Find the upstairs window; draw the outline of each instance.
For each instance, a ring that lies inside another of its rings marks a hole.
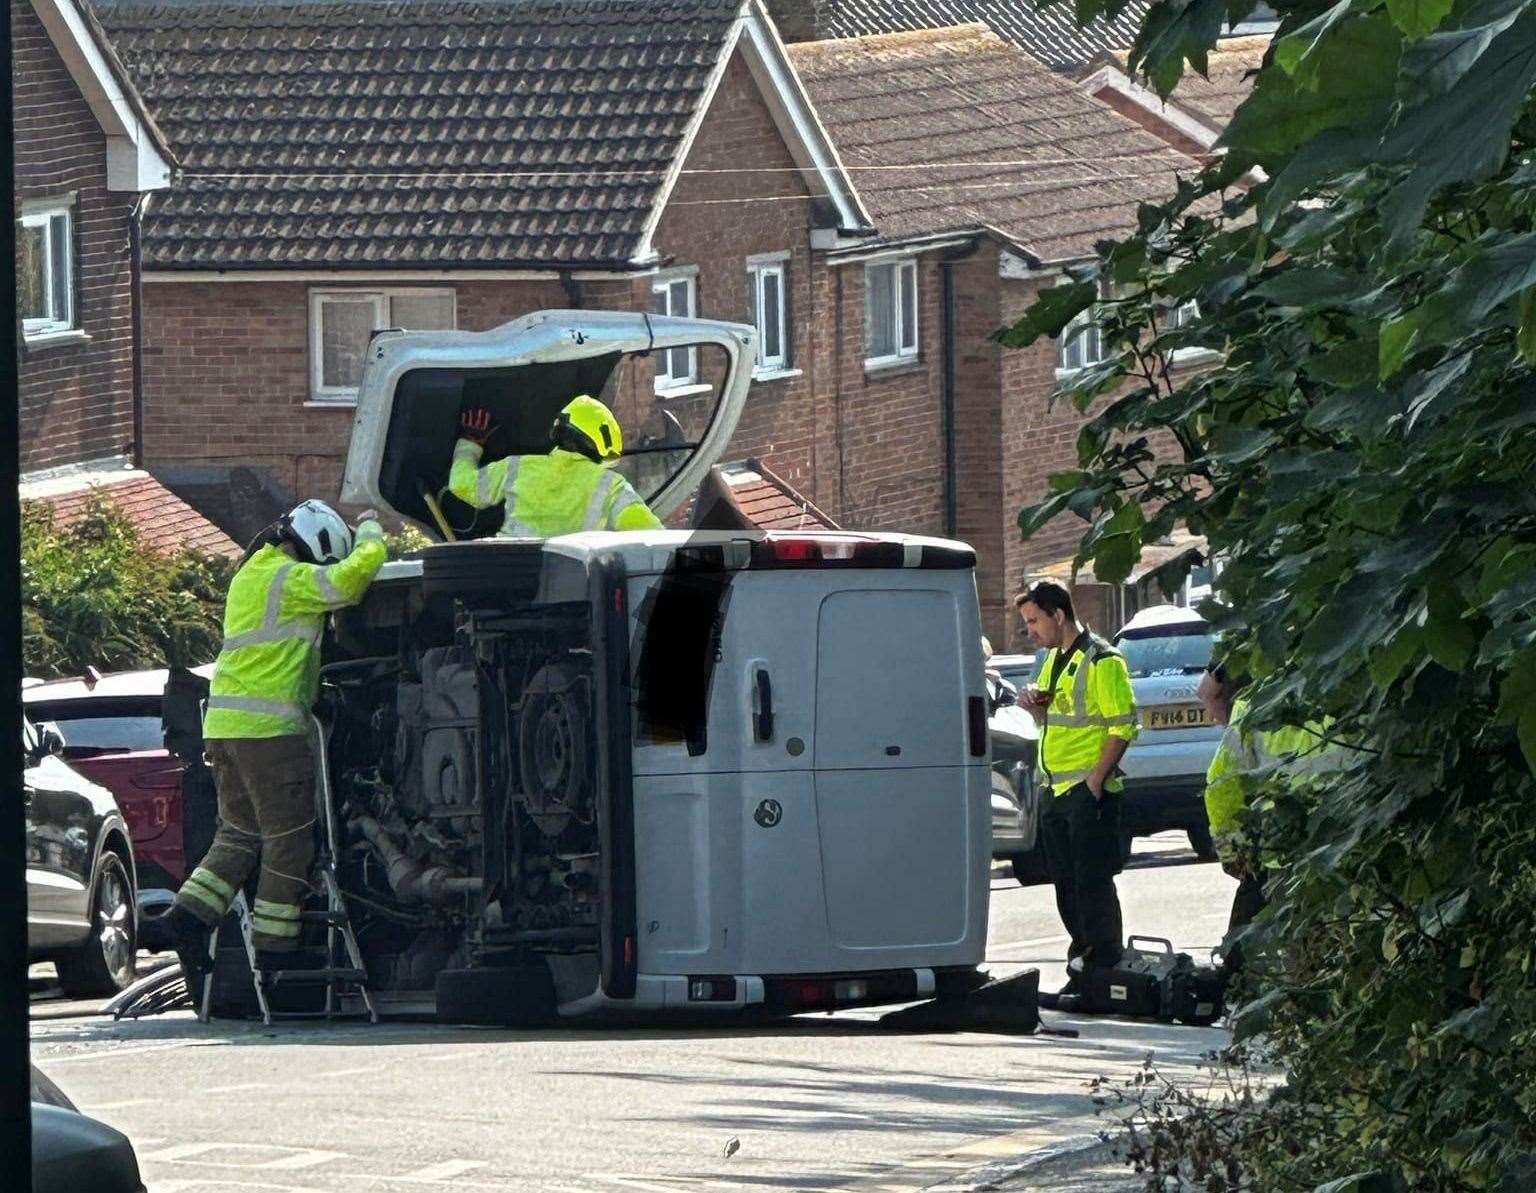
[[[452,289],[411,288],[312,291],[310,301],[312,396],[316,401],[356,402],[369,338],[376,329],[394,327],[410,330],[447,330],[456,327],[456,295]]]
[[[1058,372],[1068,373],[1100,363],[1105,357],[1102,333],[1094,317],[1094,309],[1090,307],[1073,318],[1063,329],[1058,342]]]
[[[787,258],[751,264],[749,277],[752,308],[751,318],[759,333],[756,366],[756,373],[771,374],[786,371],[790,366],[790,332],[787,315]]]
[[[77,328],[75,261],[72,206],[68,204],[52,204],[25,209],[17,227],[17,296],[24,336],[28,340],[70,331]]]
[[[692,275],[661,278],[652,285],[652,314],[685,318],[695,317],[696,312],[696,279]],[[655,372],[655,391],[660,394],[694,386],[697,381],[697,351],[691,347],[674,347],[659,353]]]
[[[866,267],[866,366],[884,366],[912,360],[918,356],[918,338],[917,262],[914,258],[899,261],[871,264]]]

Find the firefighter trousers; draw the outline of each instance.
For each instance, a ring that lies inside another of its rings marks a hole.
[[[299,940],[301,903],[310,887],[310,868],[314,857],[315,793],[315,761],[310,739],[302,734],[269,738],[211,739],[205,747],[217,783],[219,822],[214,841],[200,865],[186,878],[175,902],[210,927],[221,922],[236,891],[245,883],[253,867],[260,865],[257,892],[251,911],[254,944],[264,950],[295,949]]]
[[[1121,796],[1107,791],[1101,800],[1095,798],[1085,783],[1079,783],[1057,796],[1045,791],[1040,825],[1047,868],[1054,885],[1059,914],[1070,936],[1069,958],[1083,956],[1088,965],[1108,966],[1116,963],[1123,950],[1122,916],[1114,879],[1121,866],[1120,826]]]

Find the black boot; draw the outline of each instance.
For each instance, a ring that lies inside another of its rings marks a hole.
[[[167,917],[173,948],[180,962],[183,974],[189,985],[212,970],[210,946],[214,930],[193,914],[181,906],[174,906]]]

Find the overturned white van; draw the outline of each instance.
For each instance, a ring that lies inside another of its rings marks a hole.
[[[444,487],[461,408],[487,405],[506,434],[486,455],[541,451],[555,412],[577,391],[604,397],[626,429],[625,471],[662,517],[681,508],[727,443],[747,393],[754,332],[738,325],[617,313],[543,312],[488,333],[380,333],[370,346],[342,496],[405,516],[442,542],[387,567],[362,605],[337,616],[324,648],[329,795],[341,834],[337,869],[380,1009],[433,1010],[444,1020],[512,1023],[611,1011],[758,1009],[770,1013],[903,1001],[976,986],[986,936],[990,834],[987,713],[972,551],[961,544],[901,535],[708,531],[579,534],[544,541],[489,538],[502,519],[457,505]],[[684,395],[656,391],[656,376],[694,378]]]

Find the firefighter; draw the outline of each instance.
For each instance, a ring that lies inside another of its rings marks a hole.
[[[383,532],[371,510],[363,515],[354,538],[341,516],[322,502],[308,499],[260,534],[233,578],[226,601],[223,644],[212,676],[203,728],[207,754],[217,782],[219,825],[210,850],[179,890],[169,919],[174,943],[187,977],[207,971],[209,938],[254,865],[261,865],[251,921],[258,968],[280,968],[298,944],[302,901],[309,888],[315,817],[315,759],[310,734],[311,708],[318,692],[320,645],[327,612],[358,603],[386,558]]]
[[[464,412],[449,479],[450,492],[478,510],[506,502],[501,536],[542,538],[583,531],[660,529],[662,524],[625,479],[613,469],[622,454],[622,433],[618,422],[605,404],[585,394],[571,400],[556,417],[550,432],[551,448],[546,454],[511,456],[478,466],[493,429],[488,411],[479,407]]]
[[[1074,981],[1086,968],[1116,965],[1123,951],[1122,915],[1113,877],[1121,869],[1121,781],[1117,765],[1138,731],[1133,693],[1125,661],[1108,643],[1079,624],[1069,590],[1057,581],[1040,581],[1015,599],[1031,638],[1046,651],[1037,682],[1031,689],[1024,705],[1040,725],[1039,757],[1044,789],[1052,793],[1043,806],[1040,823],[1047,866],[1055,887],[1058,910],[1071,939],[1067,967]]]

